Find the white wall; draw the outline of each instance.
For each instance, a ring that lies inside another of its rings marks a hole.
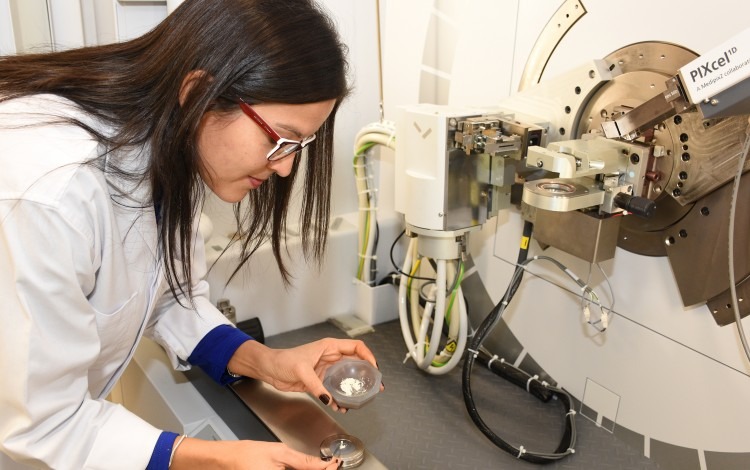
[[[0,0],[0,55],[5,55],[13,53],[16,51],[15,42],[13,35],[13,26],[11,21],[11,17],[9,0]]]
[[[48,50],[53,39],[50,28],[50,20],[46,0],[0,0],[0,52],[7,53],[14,53],[18,50],[31,50],[39,52]]]

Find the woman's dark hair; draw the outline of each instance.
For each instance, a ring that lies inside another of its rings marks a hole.
[[[166,277],[173,295],[191,295],[191,251],[193,247],[193,224],[205,198],[196,141],[200,122],[205,112],[229,113],[238,112],[237,102],[297,104],[336,100],[334,110],[317,133],[317,138],[308,146],[300,214],[300,229],[305,257],[320,260],[326,244],[330,205],[333,129],[336,110],[348,92],[345,50],[330,19],[312,0],[187,0],[148,34],[126,42],[51,53],[0,57],[0,94],[3,100],[36,93],[51,93],[67,98],[117,131],[107,136],[76,120],[109,150],[107,168],[111,177],[135,180],[151,185],[153,201],[160,208],[159,245],[165,259]],[[282,258],[288,209],[294,181],[300,169],[298,154],[291,174],[284,179],[275,175],[248,196],[247,202],[234,205],[239,229],[234,241],[241,245],[241,256],[233,277],[256,249],[268,238],[285,282],[290,278]],[[152,154],[146,173],[134,175],[117,168],[112,159],[117,150],[143,146]],[[203,71],[195,76],[181,106],[178,99],[184,79],[191,71]],[[94,163],[103,168],[104,154]]]

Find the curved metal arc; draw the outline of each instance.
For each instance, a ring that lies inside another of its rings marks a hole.
[[[520,80],[518,91],[522,91],[527,87],[539,82],[552,54],[562,39],[578,20],[584,16],[587,12],[581,0],[566,0],[550,19],[542,31],[530,53]]]

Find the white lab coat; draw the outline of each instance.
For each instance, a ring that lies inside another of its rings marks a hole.
[[[0,103],[0,451],[0,469],[37,467],[63,469],[145,469],[161,431],[105,398],[128,363],[143,333],[161,343],[176,369],[189,369],[186,360],[205,333],[228,321],[209,303],[202,238],[197,236],[193,275],[196,311],[181,307],[172,297],[163,276],[162,264],[157,257],[155,214],[146,187],[127,187],[127,197],[116,195],[100,170],[80,163],[99,154],[99,145],[82,129],[65,123],[20,127],[20,123],[38,123],[48,112],[87,118],[69,102],[48,94]],[[137,167],[147,155],[132,152],[129,165]],[[13,463],[8,456],[25,465]]]

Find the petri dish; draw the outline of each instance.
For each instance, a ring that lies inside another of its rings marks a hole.
[[[360,465],[364,459],[364,446],[361,440],[352,435],[344,434],[336,434],[330,436],[323,440],[320,446],[320,456],[325,460],[329,460],[333,458],[338,458],[342,460],[342,464],[341,468],[354,468]]]

